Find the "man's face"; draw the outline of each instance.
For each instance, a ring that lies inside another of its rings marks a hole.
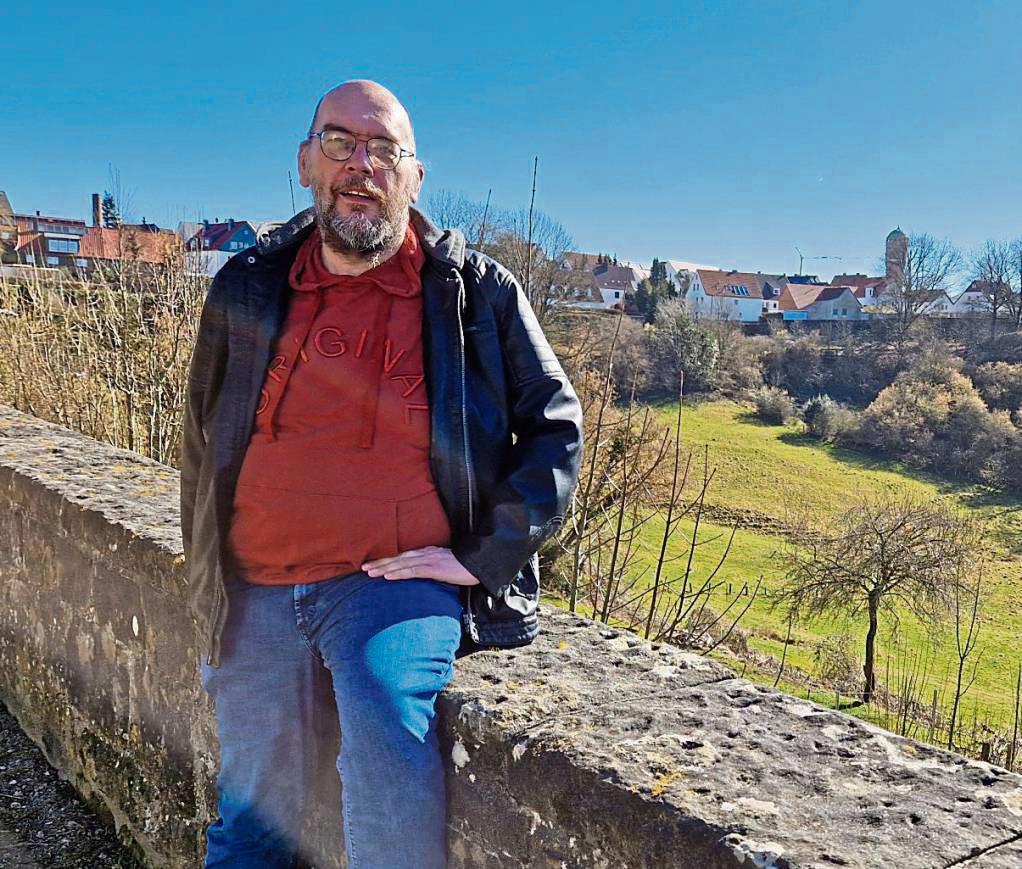
[[[325,244],[339,253],[361,255],[368,259],[398,243],[407,229],[409,205],[416,201],[423,176],[421,164],[414,158],[402,157],[394,169],[380,169],[370,159],[366,149],[366,139],[377,137],[389,139],[407,151],[414,151],[411,129],[403,109],[387,91],[366,89],[355,84],[343,86],[329,93],[323,100],[314,123],[314,130],[338,129],[353,135],[359,140],[353,154],[345,161],[332,160],[323,153],[318,138],[312,136],[300,145],[298,157],[300,183],[312,190],[318,225]]]

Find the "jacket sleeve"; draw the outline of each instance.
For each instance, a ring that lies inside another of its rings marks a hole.
[[[180,470],[180,513],[183,547],[186,560],[190,557],[192,532],[198,481],[206,444],[206,410],[209,406],[209,390],[215,381],[226,340],[223,312],[216,291],[217,283],[215,279],[204,303],[187,376],[179,462]]]
[[[509,388],[508,405],[515,442],[510,448],[504,476],[492,492],[479,492],[480,513],[475,522],[475,532],[459,537],[451,548],[454,555],[494,597],[499,597],[533,553],[560,528],[578,476],[582,449],[582,413],[578,398],[545,337],[524,292],[507,270],[498,267],[498,295],[494,306]]]

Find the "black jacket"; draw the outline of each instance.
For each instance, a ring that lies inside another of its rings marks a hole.
[[[579,472],[583,422],[579,403],[514,276],[490,258],[468,249],[457,230],[442,233],[414,209],[411,216],[427,257],[422,271],[424,368],[431,412],[430,468],[451,525],[453,554],[482,584],[466,590],[465,652],[476,646],[515,646],[529,642],[537,634],[538,547],[559,528]],[[204,306],[189,375],[181,459],[181,519],[192,609],[204,640],[208,664],[218,667],[221,637],[229,603],[223,582],[235,485],[247,447],[272,345],[288,308],[288,272],[300,246],[315,225],[311,208],[271,232],[261,232],[256,246],[234,256],[215,276]]]

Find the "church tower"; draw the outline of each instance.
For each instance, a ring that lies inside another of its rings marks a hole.
[[[900,283],[903,278],[908,259],[908,238],[899,227],[889,233],[886,240],[886,249],[885,258],[887,283]]]

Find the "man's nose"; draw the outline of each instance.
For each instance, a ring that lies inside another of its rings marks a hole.
[[[345,167],[350,171],[357,171],[371,177],[374,173],[375,169],[370,159],[367,148],[369,143],[361,142],[357,142],[354,152],[351,155],[345,162]]]

